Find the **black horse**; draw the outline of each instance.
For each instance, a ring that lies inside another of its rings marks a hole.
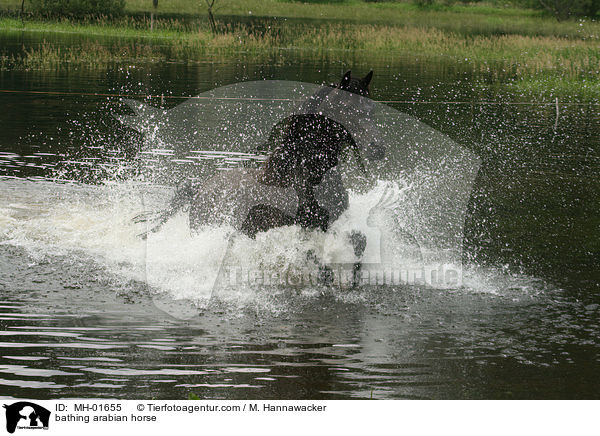
[[[218,175],[198,186],[188,182],[177,190],[167,209],[157,214],[140,215],[133,220],[153,222],[153,226],[141,237],[158,230],[170,217],[189,204],[190,228],[196,229],[205,224],[226,222],[253,239],[257,233],[277,227],[296,224],[304,228],[327,230],[329,224],[339,217],[348,206],[348,194],[336,169],[343,152],[347,150],[353,151],[361,167],[362,159],[352,135],[343,125],[319,113],[311,113],[332,90],[338,89],[369,98],[369,84],[373,75],[372,71],[362,78],[353,78],[348,70],[338,84],[325,87],[306,101],[300,114],[290,116],[273,127],[267,145],[272,144],[268,159],[261,168],[232,170]],[[330,201],[326,208],[320,205],[315,196],[315,190],[325,186]],[[216,212],[223,204],[229,204],[228,213]],[[364,248],[364,237],[358,237],[358,246]],[[356,253],[357,244],[353,241]],[[327,184],[322,183],[327,177]]]

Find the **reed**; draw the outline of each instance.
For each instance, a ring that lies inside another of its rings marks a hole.
[[[50,38],[53,33],[78,33],[88,36],[110,36],[118,39],[92,43],[72,48],[58,55],[49,43],[41,47],[27,49],[24,58],[49,57],[75,62],[79,59],[86,63],[90,52],[97,62],[120,60],[124,58],[143,61],[149,58],[158,60],[172,56],[175,60],[194,61],[207,52],[216,53],[289,49],[317,52],[325,50],[355,51],[364,55],[372,53],[386,57],[410,56],[434,58],[438,57],[471,64],[476,68],[505,75],[507,71],[517,77],[523,75],[548,71],[558,72],[569,77],[591,77],[598,73],[600,65],[600,51],[596,40],[574,40],[557,37],[536,37],[517,35],[485,36],[469,36],[427,28],[399,26],[348,24],[328,24],[317,26],[307,24],[292,26],[273,27],[262,32],[256,32],[249,26],[238,26],[215,36],[207,28],[192,32],[158,28],[153,32],[143,29],[127,28],[125,32],[121,27],[113,25],[74,24],[69,22],[33,22],[26,25],[25,31],[47,33]],[[0,23],[5,30],[19,31],[19,21],[0,18]],[[166,48],[163,52],[156,48],[149,48],[152,43]]]
[[[235,21],[222,23],[222,33],[213,34],[203,17],[157,17],[151,32],[144,16],[74,21],[70,20],[47,21],[29,20],[24,23],[14,18],[0,18],[0,36],[18,32],[38,32],[51,42],[53,35],[68,33],[80,35],[85,38],[84,43],[61,49],[50,42],[24,48],[20,53],[0,53],[0,69],[40,69],[73,67],[104,68],[108,64],[118,62],[159,62],[167,60],[187,63],[202,61],[209,55],[232,56],[247,55],[268,57],[283,50],[299,52],[304,56],[338,56],[351,51],[355,59],[384,58],[393,61],[401,57],[423,61],[436,60],[465,64],[471,69],[483,73],[488,83],[505,85],[509,89],[542,95],[560,93],[577,93],[592,98],[597,98],[600,66],[599,23],[553,23],[552,31],[545,27],[549,20],[538,17],[530,11],[510,10],[493,17],[484,7],[473,8],[457,7],[451,10],[426,12],[415,10],[402,3],[367,3],[359,2],[336,6],[337,15],[343,15],[348,20],[302,20],[282,23],[275,21]],[[236,2],[223,2],[223,6],[235,3],[238,13],[245,7],[257,7],[257,13],[266,12],[265,4],[272,6],[275,12],[286,10],[289,15],[299,16],[303,13],[328,17],[333,12],[332,5],[312,5],[309,11],[302,3],[288,3],[272,0],[257,3],[251,0]],[[351,11],[368,11],[385,21],[389,11],[403,11],[404,22],[410,22],[410,17],[421,17],[412,24],[360,23],[351,17]],[[546,24],[535,27],[528,26],[527,34],[495,32],[507,24],[505,18],[514,25],[519,18],[531,24],[535,20]],[[459,21],[479,16],[470,27],[487,26],[487,31],[465,32]],[[453,25],[457,30],[445,29],[435,14],[455,14]],[[176,0],[167,7],[179,7],[185,11],[186,0]],[[143,5],[141,1],[130,0],[127,5],[132,10]],[[489,21],[485,26],[482,17]]]

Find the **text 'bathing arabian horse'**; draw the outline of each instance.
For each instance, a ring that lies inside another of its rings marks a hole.
[[[143,236],[158,230],[169,218],[189,204],[189,226],[194,230],[205,224],[228,224],[253,239],[257,233],[281,226],[298,225],[304,228],[326,230],[349,206],[348,194],[336,168],[344,152],[353,151],[358,164],[364,170],[362,158],[357,145],[348,129],[319,110],[319,105],[337,90],[346,95],[355,95],[368,98],[372,71],[360,79],[352,78],[349,70],[339,84],[325,87],[308,99],[296,114],[288,117],[272,128],[266,147],[273,146],[268,158],[260,168],[242,168],[222,172],[200,184],[186,183],[177,190],[167,210],[152,216],[139,216],[136,221],[153,221],[153,225]],[[366,246],[366,238],[359,232],[351,232],[350,239],[356,256],[361,256]],[[342,97],[338,110],[344,110]]]

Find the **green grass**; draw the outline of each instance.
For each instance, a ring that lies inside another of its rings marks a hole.
[[[550,95],[576,94],[589,98],[598,98],[600,63],[599,23],[591,22],[572,22],[558,23],[533,11],[485,6],[453,6],[442,10],[424,11],[406,3],[368,3],[352,1],[342,4],[307,4],[272,0],[250,0],[222,1],[218,14],[238,15],[239,20],[228,18],[227,31],[217,35],[211,33],[204,16],[185,16],[202,10],[197,2],[186,0],[172,0],[161,4],[161,13],[155,22],[155,30],[151,33],[146,16],[140,15],[89,21],[46,21],[27,19],[24,24],[16,18],[0,18],[0,32],[7,34],[23,32],[37,32],[50,42],[55,34],[77,34],[87,37],[83,43],[64,49],[49,42],[26,48],[18,54],[0,54],[0,69],[48,69],[84,65],[91,68],[100,68],[114,62],[158,62],[167,60],[183,62],[203,61],[207,54],[268,56],[283,49],[304,52],[308,56],[318,56],[338,50],[351,51],[360,57],[397,58],[401,56],[426,61],[465,63],[475,70],[484,73],[488,81],[495,81],[518,93],[530,93],[545,99]],[[254,16],[271,14],[290,17],[290,21],[249,22],[244,20],[250,10]],[[150,1],[128,0],[127,7],[132,13],[148,11]],[[180,15],[170,16],[166,14],[175,11]],[[299,17],[307,20],[291,20]],[[501,27],[512,31],[500,31]]]
[[[519,93],[524,94],[536,100],[543,101],[550,101],[560,96],[563,100],[565,96],[575,97],[580,101],[600,101],[600,81],[591,79],[570,78],[557,75],[539,75],[541,76],[526,77],[512,84],[506,86],[506,90],[512,91],[512,93]]]
[[[461,33],[478,34],[508,34],[557,36],[581,39],[598,37],[600,33],[600,24],[590,20],[557,22],[553,18],[544,16],[538,11],[517,8],[499,7],[484,3],[466,5],[458,4],[438,9],[421,9],[409,2],[365,2],[357,0],[348,0],[342,3],[306,3],[293,1],[273,0],[218,0],[215,12],[215,16],[260,17],[275,17],[301,19],[339,20],[364,24],[383,24],[397,26],[413,26],[433,28]],[[206,10],[203,2],[199,0],[160,0],[157,12],[158,16],[173,16],[204,17]],[[150,13],[153,9],[150,0],[126,0],[126,12],[137,14]],[[20,8],[20,0],[4,0],[0,9],[16,11]]]
[[[157,22],[157,29],[153,32],[138,23],[130,25],[126,22],[78,23],[69,21],[53,22],[29,21],[23,26],[19,20],[4,18],[0,20],[1,27],[8,31],[17,32],[22,30],[47,34],[58,33],[70,33],[90,36],[104,36],[131,39],[129,43],[141,45],[156,41],[171,48],[164,53],[170,53],[176,59],[197,60],[192,51],[205,52],[230,52],[287,49],[309,50],[315,52],[332,49],[362,51],[384,55],[412,55],[429,58],[442,58],[474,64],[478,68],[491,72],[498,67],[511,72],[518,76],[546,71],[558,72],[570,77],[591,77],[597,73],[600,65],[600,52],[597,41],[591,40],[575,40],[557,37],[536,37],[516,35],[488,36],[479,35],[471,36],[428,28],[363,24],[323,24],[316,26],[309,23],[283,26],[255,34],[251,28],[241,26],[219,35],[212,35],[206,25],[193,32],[173,26],[168,22]],[[108,52],[98,53],[98,60],[113,60]]]

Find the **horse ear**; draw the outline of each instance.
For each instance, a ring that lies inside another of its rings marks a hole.
[[[344,75],[340,83],[340,87],[342,88],[346,88],[349,86],[351,78],[351,70],[348,70]]]
[[[371,70],[365,77],[361,79],[361,83],[365,86],[368,86],[372,79],[373,75],[373,71]]]

